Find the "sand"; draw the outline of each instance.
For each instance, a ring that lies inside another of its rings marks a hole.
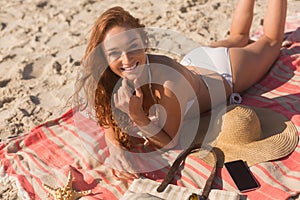
[[[164,1],[148,0],[144,1],[136,0],[116,0],[112,1],[80,0],[67,0],[63,1],[49,0],[28,0],[24,1],[18,0],[2,0],[0,4],[0,86],[0,139],[4,140],[9,137],[13,137],[27,132],[36,126],[48,120],[56,118],[68,110],[71,105],[66,105],[67,100],[72,94],[81,58],[85,50],[92,26],[99,15],[108,8],[119,4],[137,17],[148,27],[158,27],[176,31],[202,45],[225,38],[228,34],[231,16],[237,0],[190,0],[186,1],[178,0],[168,0]],[[253,24],[251,32],[260,30],[266,7],[266,0],[257,0],[255,7]],[[14,185],[11,181],[0,186],[0,199],[18,199]],[[300,0],[289,0],[288,16],[299,16]]]

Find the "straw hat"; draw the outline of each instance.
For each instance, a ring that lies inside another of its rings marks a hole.
[[[227,106],[227,111],[215,121],[215,126],[219,128],[219,134],[215,141],[214,148],[218,158],[219,164],[223,165],[224,162],[227,162],[241,159],[247,162],[248,166],[267,161],[274,160],[284,157],[291,153],[296,147],[298,143],[298,131],[292,122],[282,115],[269,109],[250,107],[242,105],[233,105],[228,107]],[[202,159],[209,163],[210,163],[210,159],[207,157]]]

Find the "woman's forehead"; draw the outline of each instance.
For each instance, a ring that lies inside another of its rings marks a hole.
[[[140,40],[141,38],[139,34],[137,29],[131,29],[127,27],[117,26],[116,26],[107,31],[107,32],[104,38],[103,45],[106,50],[108,50],[116,48],[120,48],[125,47],[134,41],[138,39]]]

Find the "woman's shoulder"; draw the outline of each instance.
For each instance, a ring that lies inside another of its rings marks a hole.
[[[184,90],[184,86],[188,85],[195,82],[196,83],[195,79],[196,79],[200,78],[194,74],[188,69],[184,66],[182,65],[172,58],[167,56],[163,55],[150,54],[149,57],[150,66],[151,70],[152,78],[154,82],[158,82],[165,86],[169,88],[175,88],[179,89],[180,88]]]
[[[184,66],[183,66],[178,62],[174,59],[170,57],[163,55],[154,54],[150,54],[148,55],[150,64],[152,66],[154,66],[150,68],[154,71],[152,72],[163,73],[165,72],[173,74],[174,72],[178,73],[178,72],[182,74],[184,70],[185,71],[186,70]]]
[[[151,63],[166,64],[175,63],[176,61],[170,57],[166,56],[167,55],[155,54],[147,54],[149,58],[149,62]]]

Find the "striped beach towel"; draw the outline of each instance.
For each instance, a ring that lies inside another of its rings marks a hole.
[[[92,193],[81,199],[106,199],[110,200],[121,199],[133,182],[116,181],[113,177],[109,169],[105,164],[105,160],[109,157],[109,152],[104,139],[103,130],[93,121],[72,109],[59,118],[40,125],[28,133],[0,142],[0,182],[4,183],[13,182],[17,185],[20,199],[48,199],[48,193],[43,184],[55,187],[62,187],[67,183],[68,170],[73,173],[73,188],[78,191],[91,189]],[[278,59],[270,71],[261,82],[255,85],[243,94],[243,104],[269,108],[286,116],[293,122],[300,132],[300,28],[288,37],[294,43],[288,48],[283,48]],[[288,156],[277,161],[261,163],[251,167],[252,172],[261,185],[259,189],[241,194],[240,198],[257,199],[285,199],[298,195],[300,191],[300,144],[295,151]],[[177,174],[172,184],[188,188],[197,189],[202,189],[212,169],[213,168],[195,156],[189,156],[185,162],[184,168]],[[238,192],[226,169],[222,168],[218,171],[212,188],[227,191]],[[163,180],[170,166],[145,174],[145,178],[159,182]],[[171,164],[180,152],[172,149],[164,158]],[[145,187],[145,185],[133,183],[138,187]],[[183,199],[178,195],[170,199]]]

